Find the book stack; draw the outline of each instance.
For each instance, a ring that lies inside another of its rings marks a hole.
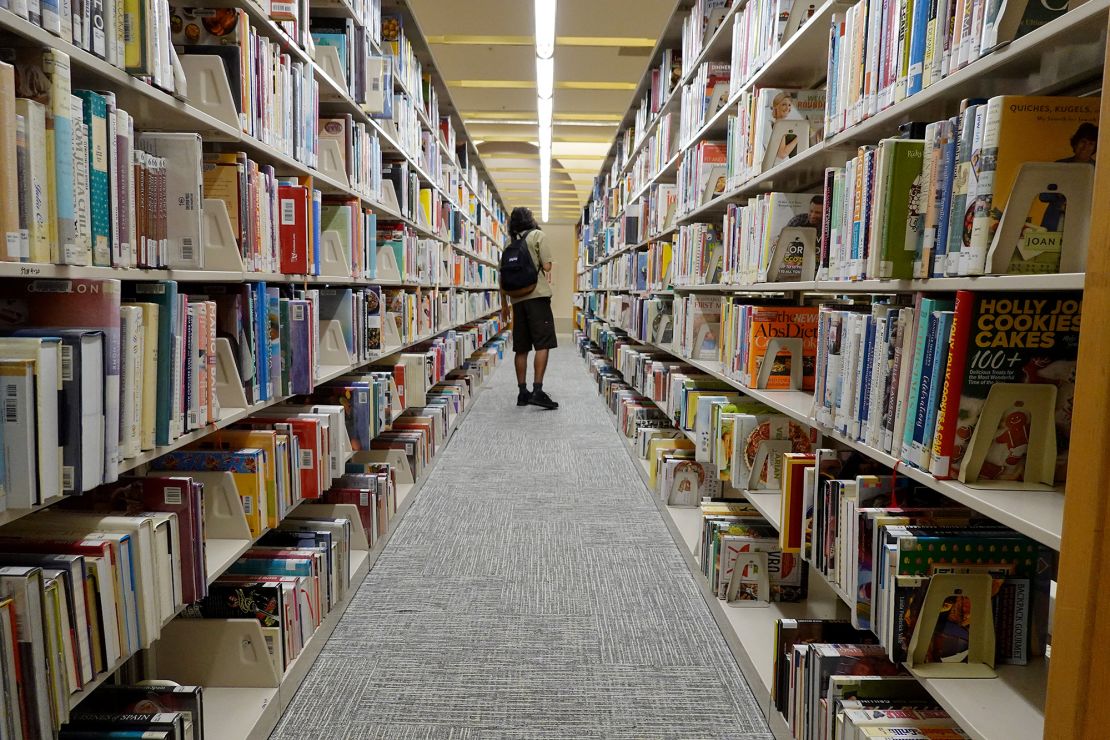
[[[696,132],[725,107],[729,99],[730,65],[726,62],[705,62],[699,66],[690,83],[683,88],[682,98],[679,141],[688,142]]]
[[[672,253],[673,264],[672,279],[674,285],[681,286],[716,284],[721,282],[723,248],[720,229],[710,224],[696,223],[679,227],[677,237],[674,241]]]
[[[830,95],[825,127],[829,134],[835,134],[931,86],[998,47],[1039,27],[1064,14],[1068,8],[1001,8],[980,0],[946,2],[941,5],[905,0],[892,9],[884,9],[881,4],[864,0],[843,11],[832,14],[828,72]],[[1006,26],[1011,26],[1012,38],[1003,36]]]
[[[855,629],[846,621],[807,619],[779,619],[775,626],[774,676],[771,701],[786,720],[794,736],[807,740],[860,738],[864,739],[896,737],[917,740],[964,740],[969,737],[914,679],[886,658],[869,633]]]
[[[162,685],[106,685],[97,688],[81,705],[79,711],[71,713],[69,720],[61,729],[58,736],[67,740],[95,737],[112,737],[118,733],[137,732],[152,740],[204,740],[204,694],[202,686]]]
[[[229,8],[203,8],[174,6],[170,8],[173,30],[172,41],[184,55],[197,54],[217,55],[222,61],[230,83],[243,132],[311,167],[316,167],[317,160],[319,87],[310,64],[284,51],[281,43],[261,34],[245,10]],[[273,79],[273,85],[259,83]]]
[[[721,301],[721,332],[720,359],[723,372],[748,387],[770,390],[812,389],[814,385],[814,362],[818,349],[818,312],[816,307],[785,305],[750,305],[738,297]]]
[[[809,193],[765,193],[749,199],[745,205],[729,204],[723,222],[724,237],[721,282],[728,284],[750,285],[755,283],[812,279],[812,275],[806,275],[805,264],[808,251],[810,265],[815,262],[817,239],[824,209],[821,195]]]
[[[1098,100],[1094,98],[999,96],[989,99],[964,99],[960,115],[925,126],[921,139],[883,139],[875,146],[865,146],[842,168],[829,168],[825,177],[826,214],[824,219],[819,275],[828,279],[907,278],[992,274],[1040,274],[1082,269],[1085,247],[1075,239],[1089,220],[1084,208],[1073,214],[1068,242],[1061,210],[1064,199],[1087,198],[1093,158],[1087,149],[1097,136]],[[1029,201],[1021,192],[1043,186],[1043,177],[1053,180],[1061,198]],[[986,150],[995,154],[983,161]]]
[[[723,141],[702,141],[684,154],[678,176],[678,214],[686,214],[725,192],[727,161],[727,143]]]
[[[768,0],[756,0],[744,4],[734,16],[732,27],[731,61],[734,72],[731,95],[736,95],[747,86],[752,77],[764,67],[780,50],[784,44],[809,22],[817,7],[812,3],[792,3],[784,10],[782,5]]]
[[[1074,293],[1054,293],[1038,300],[1019,293],[958,291],[955,301],[917,295],[912,306],[875,304],[868,310],[832,305],[821,306],[814,402],[818,421],[850,439],[857,440],[941,478],[957,478],[964,481],[1038,481],[1049,484],[1065,479],[1081,297]],[[1023,331],[996,317],[1011,314],[1052,325],[1045,333]]]
[[[733,0],[698,0],[683,20],[682,33],[682,59],[693,60],[700,55],[705,45],[717,32],[730,12]]]
[[[753,91],[745,90],[740,96],[735,115],[729,120],[727,180],[729,189],[738,188],[753,177],[793,159],[810,147],[821,142],[824,137],[824,115],[826,92],[822,89],[758,88]]]

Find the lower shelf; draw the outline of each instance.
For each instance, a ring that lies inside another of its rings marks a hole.
[[[386,533],[371,550],[352,551],[350,586],[343,599],[324,619],[296,659],[287,667],[277,688],[247,688],[205,687],[204,712],[205,737],[211,740],[266,740],[277,725],[283,712],[290,704],[320,653],[345,613],[366,576],[390,540],[420,490],[442,457],[442,450],[414,484],[399,484],[397,490],[397,510]],[[467,409],[457,419],[451,434],[457,430],[482,393],[478,387]]]
[[[733,607],[720,600],[711,591],[697,560],[700,536],[701,518],[699,509],[667,506],[652,492],[652,497],[663,515],[663,519],[683,554],[722,633],[778,740],[794,740],[786,723],[770,702],[774,660],[773,652],[775,623],[782,618],[808,619],[846,618],[848,613],[844,598],[818,571],[810,569],[809,596],[803,603],[774,603],[758,607]],[[1044,720],[1043,704],[1047,685],[1047,664],[1042,660],[1028,666],[999,666],[997,679],[919,679],[932,696],[974,740],[1038,740],[1043,736]],[[777,527],[781,494],[770,492],[746,492],[747,499]],[[632,442],[616,429],[649,491],[649,464],[637,455]]]

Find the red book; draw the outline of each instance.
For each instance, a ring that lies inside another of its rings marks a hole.
[[[394,411],[406,409],[405,388],[405,365],[400,363],[393,366],[393,374],[398,392],[398,409]]]
[[[324,438],[320,420],[295,416],[281,417],[248,418],[235,425],[242,428],[272,429],[274,423],[288,424],[297,441],[301,459],[297,463],[301,480],[301,494],[304,499],[317,499],[321,497],[323,479],[325,475],[327,452],[323,445]]]
[[[308,188],[297,185],[279,185],[280,213],[279,239],[280,245],[280,269],[283,274],[309,274],[309,207],[310,201]]]
[[[956,434],[961,396],[963,389],[974,300],[974,294],[969,291],[958,291],[956,295],[947,363],[934,436],[930,472],[939,479],[947,479],[956,476],[951,464],[956,442]]]

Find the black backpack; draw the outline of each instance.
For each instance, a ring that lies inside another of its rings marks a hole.
[[[529,294],[535,289],[539,278],[539,273],[528,248],[527,233],[512,241],[503,251],[500,261],[500,279],[501,289],[511,297],[521,297]]]

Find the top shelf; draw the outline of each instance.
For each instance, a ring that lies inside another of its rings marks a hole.
[[[860,143],[873,143],[884,137],[897,135],[899,125],[906,121],[933,120],[952,114],[964,98],[1000,94],[1055,94],[1100,76],[1106,46],[1107,18],[1110,0],[1089,0],[1055,20],[973,62],[919,92],[805,150],[793,158],[680,217],[679,224],[709,221],[723,213],[729,202],[761,192],[801,189],[819,182],[826,166],[841,165]],[[797,85],[820,80],[827,70],[828,29],[821,26],[820,19],[827,20],[838,5],[830,0],[746,82],[744,88],[785,84]],[[678,156],[698,143],[704,137],[719,130],[718,126],[707,126],[679,149]],[[638,197],[671,172],[666,167],[639,188]]]

